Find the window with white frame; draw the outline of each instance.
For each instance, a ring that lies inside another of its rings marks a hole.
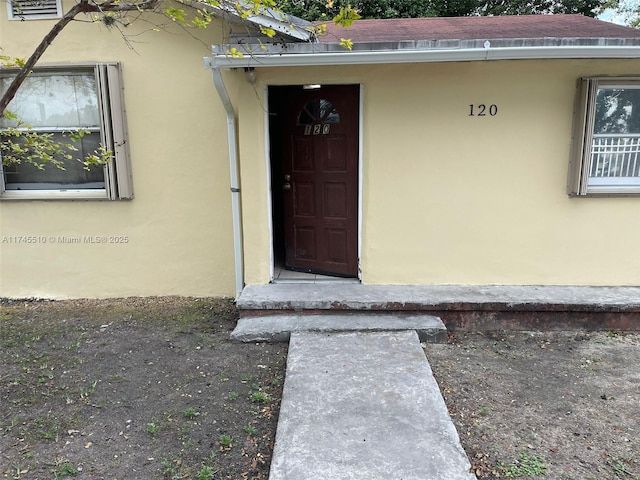
[[[119,64],[97,64],[99,65],[58,68],[42,68],[34,71],[25,81],[8,107],[8,111],[16,115],[17,119],[0,119],[0,128],[7,132],[9,127],[49,134],[56,142],[74,144],[73,158],[63,160],[62,168],[47,162],[37,166],[24,162],[0,162],[2,170],[0,195],[3,199],[38,198],[65,199],[69,198],[128,199],[133,197],[127,146],[120,71]],[[106,164],[87,167],[82,161],[101,147],[111,152],[110,159]],[[0,72],[0,91],[4,91],[8,86],[14,74]],[[72,133],[78,131],[88,132],[78,141]],[[14,143],[19,144],[21,138],[15,138]],[[0,159],[4,152],[0,149]],[[4,156],[9,156],[5,149]]]
[[[62,16],[62,11],[61,0],[11,0],[7,1],[8,15],[9,20],[25,20],[58,18]]]
[[[571,164],[569,191],[570,195],[613,195],[640,194],[640,78],[626,78],[599,77],[580,79],[576,107],[574,143]]]

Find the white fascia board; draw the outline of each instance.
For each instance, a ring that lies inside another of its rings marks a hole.
[[[559,47],[515,47],[495,48],[489,49],[488,60],[517,59],[572,59],[595,58],[640,58],[640,46],[563,46]]]
[[[205,58],[205,67],[211,68],[273,67],[286,66],[342,65],[447,62],[494,60],[607,58],[640,58],[640,46],[537,46],[535,47],[509,47],[457,49],[390,50],[382,51],[360,51],[293,53],[246,54],[242,57],[220,54]],[[260,53],[260,46],[256,46],[255,51]]]

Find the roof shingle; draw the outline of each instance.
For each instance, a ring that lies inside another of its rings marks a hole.
[[[640,38],[640,29],[631,28],[579,15],[562,15],[537,15],[478,17],[444,17],[401,19],[359,20],[354,22],[351,27],[345,29],[332,23],[327,23],[327,33],[318,39],[323,43],[333,43],[344,37],[349,38],[355,43],[390,42],[418,40],[469,40],[563,38]]]

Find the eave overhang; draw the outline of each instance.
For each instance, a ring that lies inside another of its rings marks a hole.
[[[307,42],[315,40],[314,28],[314,24],[302,19],[271,8],[261,8],[259,14],[252,14],[245,16],[240,15],[241,10],[248,10],[252,7],[247,1],[243,0],[235,1],[225,0],[221,0],[213,5],[201,0],[188,0],[184,3],[195,8],[206,10],[225,19],[230,22],[238,24],[245,24],[274,30],[279,37],[286,39],[285,41],[296,41]]]
[[[206,68],[279,67],[327,65],[358,65],[445,62],[542,59],[640,58],[640,38],[542,38],[540,39],[503,39],[411,41],[395,42],[363,43],[355,44],[352,50],[348,50],[336,43],[290,43],[269,45],[257,44],[213,45],[212,50],[213,55],[204,59]]]

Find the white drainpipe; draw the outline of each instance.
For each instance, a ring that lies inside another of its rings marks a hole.
[[[244,285],[244,272],[243,243],[241,219],[241,202],[239,176],[239,161],[237,147],[237,129],[236,114],[227,91],[219,68],[213,66],[212,73],[214,84],[223,104],[226,113],[228,138],[230,178],[230,184],[232,207],[232,216],[234,243],[235,280],[236,290],[236,300],[242,292]]]

